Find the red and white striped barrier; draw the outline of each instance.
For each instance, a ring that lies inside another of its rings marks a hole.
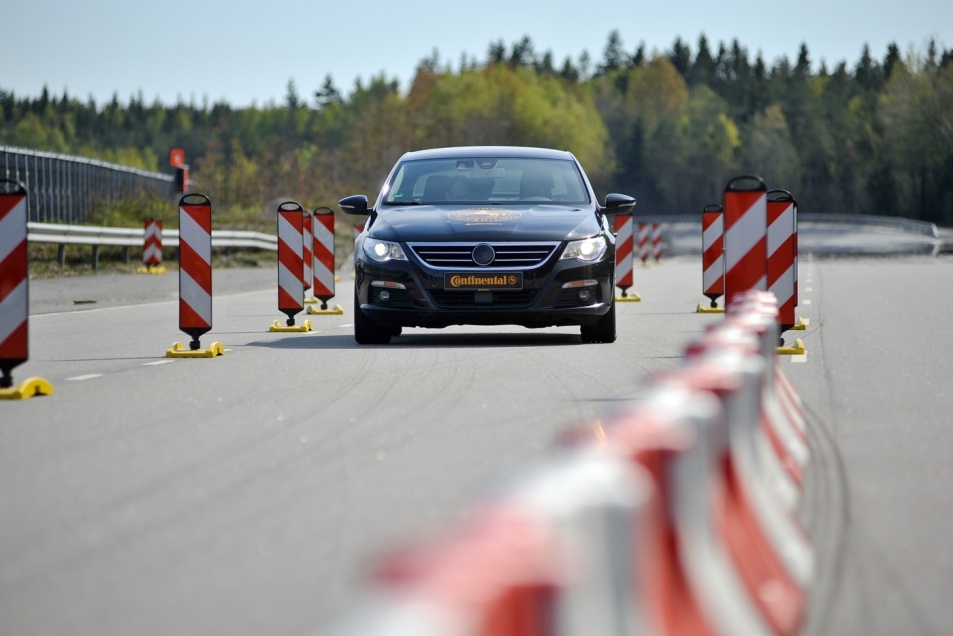
[[[779,321],[782,331],[786,331],[795,325],[797,247],[796,242],[796,203],[791,193],[784,190],[771,190],[767,195],[767,290],[773,293],[777,300]]]
[[[0,180],[0,399],[21,399],[38,395],[50,395],[54,391],[47,381],[32,377],[16,388],[13,384],[12,370],[29,359],[29,288],[27,236],[28,216],[27,192],[21,183],[8,180]]]
[[[651,226],[646,223],[638,223],[638,236],[639,256],[643,265],[647,265],[650,255],[650,242]]]
[[[616,215],[614,223],[614,230],[616,234],[616,253],[615,276],[615,285],[621,289],[621,299],[629,299],[627,289],[633,285],[633,218],[629,215]]]
[[[212,252],[211,243],[212,205],[208,197],[201,194],[187,194],[180,199],[179,206],[179,329],[191,337],[187,351],[177,342],[167,351],[167,357],[213,357],[225,353],[218,342],[206,350],[201,350],[200,337],[212,329]]]
[[[304,272],[303,253],[303,219],[305,212],[299,203],[291,201],[280,204],[277,213],[278,261],[278,310],[287,315],[286,326],[281,326],[277,320],[270,327],[269,331],[311,331],[310,321],[306,320],[299,326],[295,324],[295,315],[304,310],[304,287],[303,276]]]
[[[162,220],[150,219],[144,221],[143,261],[143,266],[156,268],[162,266],[163,262],[162,230],[163,226]]]
[[[736,295],[749,290],[767,290],[766,242],[767,222],[766,188],[764,182],[758,177],[742,176],[731,180],[726,187],[724,194],[724,225],[725,287],[726,303],[730,304]]]
[[[801,489],[780,466],[780,457],[768,438],[774,411],[785,410],[781,402],[796,403],[796,393],[780,372],[773,345],[777,332],[777,307],[770,293],[749,292],[736,296],[725,321],[713,326],[686,350],[685,365],[649,379],[621,409],[591,425],[574,431],[554,456],[439,540],[420,544],[385,563],[355,610],[347,615],[334,636],[425,634],[436,636],[653,634],[659,636],[795,635],[803,625],[814,565],[813,548],[791,505],[777,487],[775,477]]]
[[[722,205],[713,204],[705,207],[702,212],[702,247],[703,293],[710,301],[710,311],[718,308],[717,301],[724,293],[724,253],[723,230],[724,222]],[[700,304],[698,312],[705,311]]]
[[[335,296],[335,220],[333,210],[327,207],[319,207],[314,210],[313,237],[313,282],[312,295],[322,303],[320,311],[309,311],[309,313],[343,313],[343,309],[338,304],[332,309],[328,309],[328,301]]]
[[[313,276],[312,272],[313,260],[313,231],[312,226],[313,220],[311,214],[303,210],[302,223],[302,257],[303,271],[302,278],[304,291],[311,289]]]
[[[652,226],[652,244],[653,256],[656,263],[661,262],[662,252],[662,227],[660,223],[654,223]]]

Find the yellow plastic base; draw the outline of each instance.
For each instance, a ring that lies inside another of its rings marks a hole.
[[[701,304],[699,304],[696,309],[696,313],[725,313],[725,309],[718,307],[706,307]]]
[[[144,274],[149,274],[156,275],[163,274],[167,273],[167,268],[164,266],[160,266],[150,265],[149,267],[141,266],[137,268],[137,273]]]
[[[618,302],[641,302],[642,298],[638,294],[633,292],[628,295],[624,297],[618,295],[614,298]]]
[[[300,333],[313,331],[310,320],[305,320],[299,325],[291,326],[281,325],[279,321],[276,320],[269,328],[269,332],[289,332]]]
[[[800,316],[794,326],[790,327],[790,330],[806,330],[809,324],[809,319],[804,318]]]
[[[225,351],[224,347],[219,342],[215,342],[207,349],[202,349],[196,350],[186,349],[180,342],[175,342],[170,349],[167,350],[166,355],[167,358],[212,358],[217,356],[224,355]]]
[[[316,308],[312,306],[308,306],[306,313],[310,315],[343,315],[344,313],[343,307],[340,305],[335,305],[324,310]]]
[[[43,395],[52,395],[54,391],[52,386],[48,381],[35,377],[27,379],[17,387],[13,387],[5,389],[0,389],[0,400],[26,399],[31,397]]]
[[[776,351],[778,355],[805,355],[807,352],[801,339],[796,339],[794,346],[779,346]]]
[[[315,304],[319,302],[317,299],[313,298],[306,298],[303,302],[306,304]]]

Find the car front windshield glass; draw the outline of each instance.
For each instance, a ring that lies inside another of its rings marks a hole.
[[[411,160],[400,164],[386,190],[384,205],[492,205],[548,202],[579,205],[588,204],[590,200],[582,175],[573,161],[561,159],[469,157]]]

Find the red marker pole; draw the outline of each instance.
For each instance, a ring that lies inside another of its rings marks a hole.
[[[727,184],[724,195],[725,286],[726,305],[730,305],[735,296],[749,290],[767,291],[767,220],[766,187],[762,179],[752,176],[741,176],[733,179]]]
[[[621,289],[621,298],[627,298],[627,289],[633,285],[633,218],[628,215],[616,215],[614,223],[614,229],[616,233],[616,253],[615,276],[615,285]]]
[[[287,327],[295,327],[295,315],[304,309],[303,294],[304,289],[303,276],[304,267],[302,254],[303,248],[303,221],[304,211],[300,204],[293,202],[285,202],[279,206],[277,218],[278,250],[278,309],[288,316]]]
[[[661,261],[662,251],[662,231],[660,223],[654,223],[652,226],[652,243],[654,259],[657,264]]]
[[[28,360],[28,307],[27,192],[22,185],[14,181],[0,180],[0,374],[0,389],[9,389],[13,386],[12,369]]]
[[[767,289],[776,296],[778,307],[778,319],[782,332],[791,329],[795,324],[796,288],[796,259],[797,255],[796,236],[796,203],[792,194],[785,190],[772,190],[767,193]]]
[[[212,209],[210,200],[203,194],[190,194],[181,197],[179,207],[179,292],[180,296],[179,329],[193,338],[188,347],[194,352],[200,348],[200,337],[212,329],[212,275],[211,252],[211,221]]]
[[[703,273],[703,295],[709,298],[711,309],[717,308],[717,299],[724,294],[724,269],[723,210],[722,205],[713,204],[705,207],[702,212],[702,251]]]
[[[335,296],[335,280],[334,276],[335,266],[335,234],[333,209],[326,207],[319,207],[314,210],[313,237],[313,282],[312,289],[313,296],[321,301],[321,310],[328,310],[328,301]]]

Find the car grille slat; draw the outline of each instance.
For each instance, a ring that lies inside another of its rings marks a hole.
[[[553,254],[559,243],[554,241],[545,243],[488,243],[496,254],[494,261],[486,266],[479,265],[472,259],[472,250],[481,243],[458,243],[454,244],[436,243],[412,243],[408,245],[417,257],[428,266],[440,269],[467,268],[481,268],[532,269],[545,263]]]

